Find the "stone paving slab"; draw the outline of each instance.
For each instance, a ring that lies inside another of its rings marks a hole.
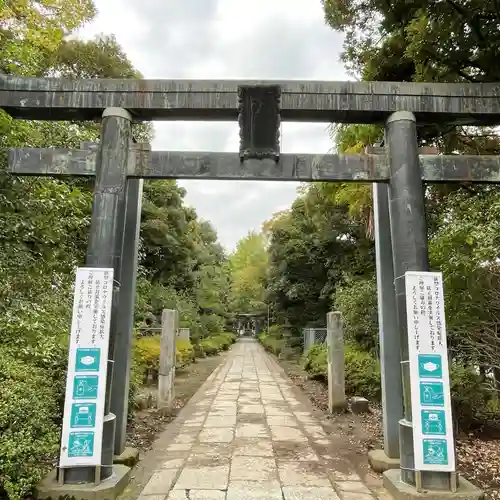
[[[274,362],[256,341],[242,340],[235,345],[221,368],[186,407],[182,417],[176,420],[177,431],[163,451],[156,470],[140,495],[139,500],[368,500],[378,498],[363,482],[352,466],[336,452],[330,438],[312,412],[296,398],[294,384],[286,378]]]

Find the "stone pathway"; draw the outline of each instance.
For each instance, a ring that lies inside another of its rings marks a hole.
[[[139,500],[369,500],[375,498],[345,459],[335,455],[331,441],[318,421],[294,394],[293,385],[257,342],[243,339],[235,345],[221,368],[215,372],[184,410],[175,423],[177,434],[162,452],[162,459],[157,465],[157,469],[141,493]]]

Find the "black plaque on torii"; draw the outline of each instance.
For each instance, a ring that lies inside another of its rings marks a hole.
[[[280,114],[281,88],[277,85],[252,86],[247,85],[238,87],[238,121],[240,129],[240,160],[257,159],[272,159],[278,162],[280,151],[280,128],[281,118]]]

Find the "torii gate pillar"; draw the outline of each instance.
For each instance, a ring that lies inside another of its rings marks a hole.
[[[132,141],[131,116],[124,108],[107,108],[102,116],[101,140],[97,157],[96,181],[94,192],[91,225],[86,262],[87,267],[108,267],[114,269],[114,277],[110,333],[109,358],[106,395],[100,478],[102,480],[111,476],[113,472],[114,445],[116,424],[116,416],[110,411],[111,401],[111,389],[113,381],[113,360],[118,331],[117,326],[119,315],[119,298],[121,270],[121,257],[124,233],[125,199],[129,150]],[[96,471],[92,466],[64,469],[64,484],[94,483]]]

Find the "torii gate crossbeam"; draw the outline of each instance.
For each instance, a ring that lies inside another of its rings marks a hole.
[[[231,80],[163,80],[101,79],[83,80],[32,78],[0,75],[0,106],[15,118],[49,120],[99,120],[105,108],[120,107],[127,109],[135,121],[168,120],[228,121],[236,120],[241,102],[240,89],[248,87],[276,87],[279,91],[281,119],[285,121],[352,123],[381,123],[392,113],[399,110],[412,111],[420,124],[429,123],[496,125],[500,114],[500,85],[496,83],[467,84],[445,83],[355,82]]]

